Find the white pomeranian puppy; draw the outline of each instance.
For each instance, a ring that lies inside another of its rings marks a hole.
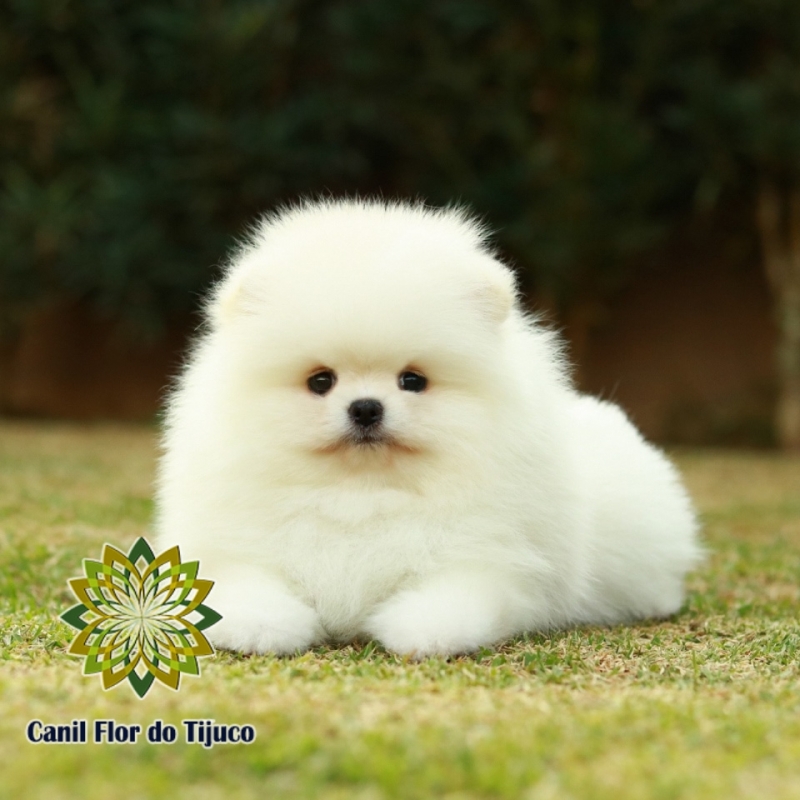
[[[520,633],[585,623],[604,624],[674,614],[682,604],[684,576],[699,558],[694,511],[674,469],[661,452],[646,443],[617,406],[578,394],[571,385],[557,341],[519,309],[513,274],[488,251],[482,228],[461,211],[363,201],[308,203],[265,219],[235,257],[208,304],[209,329],[198,342],[170,402],[158,491],[159,546],[180,545],[183,558],[200,559],[203,574],[217,582],[208,601],[224,618],[208,632],[216,646],[246,652],[294,653],[324,642],[374,638],[390,650],[416,657],[465,653]]]

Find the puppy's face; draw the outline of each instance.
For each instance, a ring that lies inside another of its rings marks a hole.
[[[372,470],[427,456],[462,451],[485,430],[493,399],[502,394],[501,329],[513,303],[514,287],[510,273],[479,248],[462,221],[428,219],[406,209],[350,208],[329,208],[327,216],[308,219],[301,213],[293,226],[266,230],[261,241],[243,255],[219,289],[212,309],[214,328],[212,340],[224,355],[236,404],[252,421],[254,437],[267,432],[271,449],[319,461]]]
[[[428,378],[420,368],[410,365],[395,374],[374,369],[367,373],[345,369],[338,371],[328,367],[315,368],[306,381],[306,388],[310,394],[319,398],[314,414],[317,418],[319,433],[328,432],[322,438],[318,451],[331,453],[352,448],[360,452],[382,449],[396,449],[409,452],[415,451],[413,431],[420,432],[421,424],[413,422],[415,415],[424,414],[424,399],[406,396],[423,394],[428,388]]]
[[[402,319],[402,303],[393,309],[380,302],[382,320],[365,308],[362,314],[346,321],[329,318],[318,307],[311,315],[296,310],[292,318],[259,313],[237,327],[236,350],[228,352],[235,390],[235,412],[250,420],[252,435],[268,434],[270,446],[281,454],[298,456],[314,462],[336,463],[357,470],[390,467],[422,458],[452,453],[466,446],[485,430],[492,402],[503,389],[503,377],[496,374],[492,334],[488,331],[470,331],[462,318],[438,304],[432,319]],[[461,337],[452,337],[453,329],[461,330]]]

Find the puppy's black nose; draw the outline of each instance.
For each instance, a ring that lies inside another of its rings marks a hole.
[[[382,419],[384,411],[383,406],[378,400],[372,399],[360,399],[352,402],[348,409],[348,413],[350,418],[355,425],[366,428],[378,424]]]

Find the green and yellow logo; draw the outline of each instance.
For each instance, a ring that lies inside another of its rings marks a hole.
[[[138,538],[127,555],[109,544],[104,545],[101,562],[84,558],[84,576],[67,581],[79,603],[60,616],[62,620],[79,631],[68,649],[69,653],[84,658],[84,675],[101,674],[104,689],[111,689],[127,679],[136,694],[142,699],[156,680],[174,690],[179,688],[181,675],[200,676],[198,657],[213,655],[214,649],[202,632],[220,620],[221,616],[203,603],[213,586],[213,581],[198,578],[199,561],[181,563],[179,547],[172,547],[156,557],[145,538]]]

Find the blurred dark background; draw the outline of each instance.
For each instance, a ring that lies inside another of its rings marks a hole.
[[[0,413],[90,419],[152,419],[187,339],[198,324],[198,301],[235,241],[258,214],[303,195],[373,195],[466,203],[490,223],[503,256],[516,266],[529,302],[567,335],[580,387],[619,401],[650,436],[673,442],[800,447],[800,4],[794,0],[593,0],[350,0],[114,0],[6,0],[0,6]]]

